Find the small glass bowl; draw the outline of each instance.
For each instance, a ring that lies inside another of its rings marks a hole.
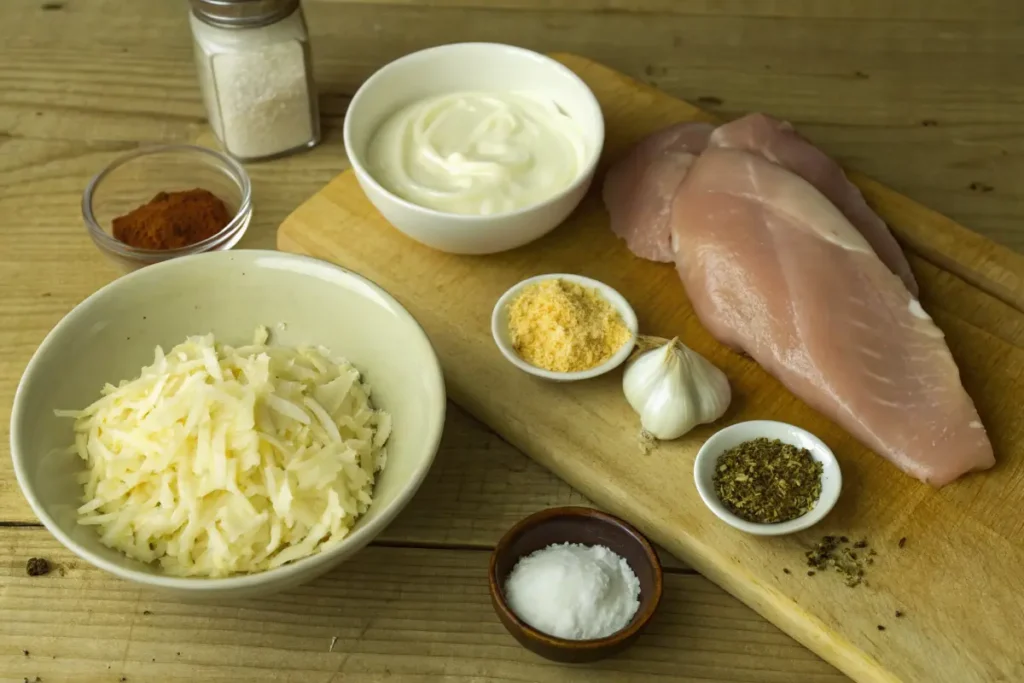
[[[248,175],[240,164],[227,156],[211,149],[194,145],[176,144],[140,148],[117,158],[92,179],[85,190],[82,202],[82,211],[87,230],[98,248],[116,262],[130,270],[177,257],[232,248],[244,235],[252,217],[251,185]],[[195,188],[205,189],[219,197],[234,215],[231,221],[218,233],[200,242],[176,249],[154,250],[132,247],[115,238],[112,233],[112,219],[126,214],[150,201],[160,192],[186,191]]]

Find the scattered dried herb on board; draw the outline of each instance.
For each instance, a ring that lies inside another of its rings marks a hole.
[[[857,541],[851,545],[845,536],[839,537],[827,535],[813,547],[805,552],[808,567],[821,571],[832,569],[841,574],[847,586],[854,587],[866,582],[864,578],[866,571],[866,566],[874,563],[875,550],[868,547],[868,541],[864,539]],[[809,570],[808,575],[814,575]]]
[[[51,570],[50,562],[43,558],[33,557],[28,560],[26,566],[26,573],[30,576],[40,576],[48,574]]]
[[[527,362],[537,367],[556,372],[575,372],[589,369],[604,363],[633,336],[614,307],[595,290],[567,280],[554,278],[529,285],[509,306],[509,331],[513,348]]]
[[[197,188],[192,190],[173,192],[160,192],[149,202],[120,217],[113,219],[112,231],[114,238],[134,248],[154,250],[167,250],[181,248],[200,242],[220,232],[232,219],[232,214],[222,200],[207,190]]]
[[[758,438],[743,443],[723,453],[718,459],[713,481],[717,496],[732,513],[748,521],[756,523],[781,523],[801,516],[813,508],[821,494],[823,466],[808,451],[777,440]]]

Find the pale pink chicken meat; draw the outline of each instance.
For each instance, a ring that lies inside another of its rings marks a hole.
[[[625,240],[630,250],[639,257],[660,262],[674,262],[674,254],[671,247],[670,210],[672,200],[691,163],[705,147],[714,127],[707,123],[684,123],[668,127],[644,139],[606,173],[603,189],[603,200],[609,211],[611,228],[616,235]]]
[[[915,297],[918,293],[918,286],[905,255],[886,224],[867,203],[859,189],[849,180],[838,163],[797,133],[791,124],[756,112],[723,125],[713,132],[708,143],[709,147],[740,149],[754,152],[800,176],[828,198],[860,232],[885,264],[904,281],[907,288]]]
[[[938,487],[970,471],[986,469],[995,464],[992,448],[973,403],[960,383],[959,372],[941,333],[900,278],[884,264],[863,234],[810,182],[757,154],[711,147],[694,162],[673,200],[671,223],[676,249],[676,264],[697,315],[712,334],[727,345],[744,351],[800,398],[912,476]]]

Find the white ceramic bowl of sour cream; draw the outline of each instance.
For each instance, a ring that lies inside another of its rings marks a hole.
[[[354,95],[344,122],[344,141],[348,159],[365,194],[382,215],[400,231],[415,240],[438,250],[462,254],[486,254],[509,250],[536,240],[562,223],[577,206],[589,188],[604,142],[604,122],[599,103],[584,82],[568,68],[551,58],[523,48],[494,43],[458,43],[421,50],[387,64],[368,79]],[[428,208],[398,196],[375,177],[370,157],[371,143],[383,124],[404,106],[440,95],[471,91],[496,93],[523,92],[551,101],[575,123],[586,148],[572,182],[552,196],[514,210],[483,215],[450,212]]]

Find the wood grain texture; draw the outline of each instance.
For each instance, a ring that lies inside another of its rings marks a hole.
[[[316,188],[309,178],[318,173],[321,185],[345,164],[340,149],[340,124],[348,98],[370,73],[388,60],[424,46],[467,39],[502,40],[544,51],[570,51],[588,56],[725,115],[763,110],[792,120],[817,143],[849,165],[981,233],[1020,250],[1024,249],[1024,134],[1024,38],[1023,5],[1015,0],[964,3],[957,0],[637,0],[447,0],[376,2],[345,0],[307,0],[318,81],[323,93],[327,152],[252,167],[267,180],[257,185],[257,211],[275,211],[279,223],[289,206],[274,205],[275,181],[292,190]],[[0,12],[9,19],[0,28],[0,137],[130,143],[154,140],[186,140],[206,131],[192,64],[184,5],[176,0],[125,3],[120,0],[4,0]],[[81,186],[64,185],[74,195]]]
[[[241,247],[273,247],[275,228],[297,205],[345,168],[340,126],[350,96],[366,76],[390,59],[426,45],[473,39],[501,40],[545,51],[569,50],[588,55],[724,116],[760,109],[792,119],[813,140],[850,165],[998,241],[1024,251],[1024,71],[1018,68],[1024,49],[1024,6],[1014,0],[767,0],[304,0],[311,27],[325,133],[322,146],[303,155],[248,167],[254,185],[255,216]],[[182,0],[2,0],[0,9],[0,321],[0,523],[34,520],[16,487],[7,453],[9,406],[20,372],[43,335],[80,300],[119,274],[93,247],[82,227],[78,204],[88,179],[119,153],[148,142],[192,141],[212,145],[195,80],[185,9]],[[582,496],[454,409],[449,413],[445,446],[430,481],[384,539],[389,543],[487,545],[517,517],[543,506],[583,500]],[[753,647],[743,634],[762,625],[745,610],[742,617],[714,620],[715,639],[698,641],[690,631],[675,631],[651,657],[680,671],[676,680],[737,680],[759,666],[779,681],[817,680],[801,665],[788,670],[789,656]],[[50,641],[62,667],[46,670],[45,681],[118,681],[103,665],[120,661],[130,641],[105,641],[112,629],[127,637],[133,627],[102,611],[119,607],[120,583],[93,583],[87,607],[101,614],[94,624],[82,609],[67,614],[65,635],[49,641],[32,630],[38,646]],[[429,645],[423,640],[394,676],[379,654],[373,668],[345,680],[447,680],[534,680],[533,669],[497,662],[486,668],[473,640]],[[270,630],[289,645],[262,653],[250,622],[220,621],[215,636],[249,641],[243,655],[253,662],[235,675],[227,664],[215,670],[230,680],[327,680],[302,673],[302,653],[285,651],[308,633],[279,623]],[[0,619],[0,633],[19,639],[55,603],[18,581],[0,583],[0,601],[19,600],[18,620]],[[975,311],[979,326],[1020,345],[1022,326],[993,308]],[[168,667],[131,675],[128,680],[195,680],[169,650],[149,655]],[[588,669],[544,670],[544,680],[598,680]],[[0,659],[0,679],[20,682],[45,670],[13,668]],[[0,564],[12,557],[2,539],[11,531],[0,527]],[[958,285],[951,281],[934,298],[954,297]],[[695,668],[668,654],[694,652]],[[186,622],[190,629],[203,624],[207,613]],[[742,674],[731,675],[731,661],[741,662]],[[388,555],[373,555],[386,573]],[[287,662],[286,671],[271,673],[278,660]],[[74,598],[74,588],[64,587],[59,596]],[[728,622],[740,624],[742,633],[729,632]],[[9,639],[0,646],[0,657],[8,655]]]
[[[905,476],[795,398],[756,365],[716,343],[696,320],[673,267],[636,260],[611,233],[595,190],[568,222],[545,238],[522,249],[486,257],[458,257],[416,245],[388,225],[365,199],[351,173],[345,173],[300,207],[278,229],[279,247],[312,254],[354,269],[383,285],[421,321],[438,350],[452,399],[605,508],[636,522],[647,534],[857,680],[964,683],[1024,678],[1024,644],[998,635],[1024,630],[1024,529],[1016,512],[1024,497],[1024,429],[1017,404],[1024,391],[1024,349],[1019,342],[1024,314],[912,253],[910,259],[921,286],[923,302],[943,331],[996,447],[998,467],[936,491]],[[802,426],[821,436],[839,456],[844,474],[844,493],[835,511],[818,529],[779,539],[758,539],[730,530],[712,516],[694,491],[691,472],[694,453],[715,427],[702,428],[644,458],[637,452],[637,419],[622,399],[616,373],[587,383],[551,384],[525,375],[503,360],[489,337],[489,314],[496,298],[517,280],[543,272],[577,272],[608,282],[634,303],[644,332],[681,339],[724,369],[733,384],[734,400],[726,421],[771,417]],[[701,116],[699,110],[582,58],[562,56],[594,91],[605,112],[608,158],[660,126]],[[881,551],[866,587],[847,589],[835,575],[808,577],[782,573],[782,567],[800,563],[805,548],[826,532],[866,538]],[[874,204],[898,234],[944,230],[945,223],[908,224],[905,202],[893,193],[878,191]],[[877,629],[897,609],[914,617],[884,631]],[[987,568],[985,584],[976,581],[978,562]],[[896,548],[901,536],[915,539],[909,549]]]
[[[0,680],[89,683],[186,681],[365,682],[382,680],[552,683],[564,681],[627,683],[656,680],[711,683],[840,683],[846,678],[701,576],[668,573],[661,608],[644,636],[624,656],[579,669],[552,664],[525,651],[506,633],[491,609],[486,581],[487,551],[451,551],[372,547],[327,576],[303,588],[266,599],[208,605],[184,604],[141,591],[77,560],[41,529],[0,529]],[[63,569],[41,578],[25,576],[25,560],[34,556],[48,557]]]
[[[874,205],[885,207],[886,216],[897,238],[906,249],[961,278],[1024,313],[1024,254],[1011,250],[961,226],[952,220],[901,195],[859,172],[851,172],[850,177],[863,191],[867,200]],[[662,93],[651,86],[638,83],[624,74],[612,71],[605,78],[622,80],[616,89],[634,91],[633,101],[609,101],[605,106],[621,117],[624,109],[632,116],[642,117],[637,127],[650,127],[643,118],[652,117],[664,122],[666,113],[655,106],[641,113],[636,112],[636,101],[658,100]],[[606,143],[605,159],[614,158],[623,153],[624,139],[612,139]],[[685,118],[715,121],[720,119],[703,110],[691,107]],[[572,55],[562,55],[563,61],[575,61]]]
[[[957,3],[937,3],[929,6],[916,2],[892,3],[884,0],[611,0],[488,0],[487,8],[503,10],[561,12],[584,12],[665,16],[715,16],[730,15],[748,17],[783,17],[795,19],[822,18],[874,20],[911,19],[930,21],[943,20],[956,20],[974,22],[996,16],[997,11],[1008,20],[1024,16],[1022,8],[1009,6],[996,0],[976,3],[969,8]],[[483,6],[480,0],[324,0],[341,4],[362,4],[378,6],[411,6],[478,8]]]

